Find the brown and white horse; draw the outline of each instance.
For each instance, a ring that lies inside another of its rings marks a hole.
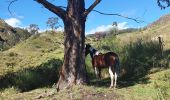
[[[111,79],[111,83],[110,87],[113,87],[113,82],[114,84],[114,88],[116,87],[117,83],[117,78],[120,72],[119,59],[118,55],[116,53],[112,52],[108,52],[104,54],[101,53],[97,50],[93,48],[90,44],[86,44],[85,47],[85,55],[88,56],[86,55],[90,54],[92,60],[92,64],[95,71],[96,76],[99,78],[101,78],[101,69],[105,68],[109,68],[109,72]]]

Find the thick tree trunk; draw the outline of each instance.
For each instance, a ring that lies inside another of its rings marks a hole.
[[[64,44],[65,48],[64,53],[64,62],[62,68],[60,72],[60,76],[59,80],[57,84],[57,88],[58,90],[66,88],[68,88],[73,85],[76,84],[87,84],[88,82],[87,74],[85,66],[85,54],[84,50],[85,36],[85,19],[87,18],[83,18],[84,7],[84,2],[80,1],[82,0],[77,0],[77,2],[73,2],[70,0],[67,11],[68,13],[65,19],[64,18],[65,32],[65,40]],[[79,4],[76,4],[77,3]]]

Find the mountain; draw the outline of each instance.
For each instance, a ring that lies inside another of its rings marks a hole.
[[[170,24],[170,14],[167,14],[163,16],[159,18],[159,19],[152,23],[147,26],[149,27],[153,27],[157,25],[161,26],[162,25],[163,26],[169,24]]]
[[[6,42],[2,43],[4,42],[0,41],[0,49],[1,49],[5,50],[10,48],[20,42],[27,39],[27,38],[31,36],[31,35],[27,30],[19,28],[14,28],[6,23],[3,19],[0,19],[0,38],[4,40],[6,40]]]

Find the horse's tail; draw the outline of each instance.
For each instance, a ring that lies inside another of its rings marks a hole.
[[[116,72],[118,75],[119,78],[121,71],[120,65],[119,58],[117,55],[116,60],[116,65],[115,63],[116,71]]]

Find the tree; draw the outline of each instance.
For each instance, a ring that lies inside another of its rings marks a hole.
[[[96,10],[92,10],[102,1],[100,0],[95,0],[86,10],[85,7],[85,0],[67,0],[67,7],[59,6],[57,6],[53,4],[46,0],[34,0],[37,2],[41,4],[50,11],[52,12],[61,18],[64,24],[65,33],[64,46],[64,61],[60,72],[60,76],[59,80],[57,84],[57,89],[60,89],[67,88],[75,84],[86,84],[88,81],[88,79],[86,75],[85,62],[84,48],[85,36],[85,25],[86,19],[88,15],[91,11],[94,11],[104,15],[114,15],[122,17],[133,20],[137,22],[142,22],[137,19],[131,18],[117,14],[109,14],[100,12]],[[16,0],[11,0],[13,1],[9,3],[8,9],[10,13],[9,6],[14,2],[18,0]],[[157,1],[161,1],[169,3],[168,0],[157,0]],[[159,5],[160,2],[158,2]]]
[[[85,56],[84,52],[85,34],[85,25],[86,19],[88,15],[93,9],[96,5],[100,3],[101,0],[95,0],[95,2],[87,9],[85,9],[85,1],[83,0],[68,0],[67,3],[68,3],[66,9],[63,9],[62,7],[54,5],[46,0],[35,0],[49,10],[54,13],[61,18],[64,24],[65,34],[64,47],[64,60],[60,73],[60,77],[57,84],[57,90],[67,88],[73,85],[78,84],[87,84],[88,82],[87,74],[85,66]]]
[[[60,19],[57,17],[52,17],[48,18],[48,19],[46,23],[48,27],[50,27],[54,32],[54,29],[56,29],[60,26],[57,24],[59,24],[58,20]],[[59,26],[56,26],[57,25]]]
[[[116,35],[118,32],[118,25],[116,21],[112,23],[112,27],[113,27],[110,31],[111,34]]]
[[[38,25],[36,24],[30,24],[28,28],[28,30],[33,36],[33,34],[37,34],[39,29]]]

